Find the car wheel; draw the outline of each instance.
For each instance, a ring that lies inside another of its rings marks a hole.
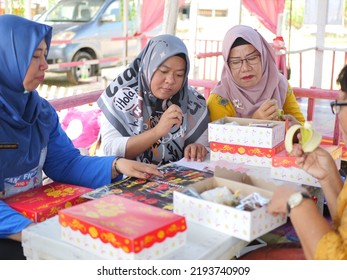
[[[81,80],[81,79],[85,79],[90,77],[94,75],[97,69],[97,65],[79,65],[81,66],[72,67],[67,73],[67,79],[70,83],[74,84],[78,84]],[[73,61],[83,61],[92,60],[94,59],[90,54],[86,52],[80,51],[81,52],[77,52],[75,56],[73,57]]]

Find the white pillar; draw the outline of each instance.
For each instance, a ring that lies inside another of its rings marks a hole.
[[[142,22],[142,9],[143,1],[141,0],[137,0],[137,21],[136,32],[140,34]],[[142,47],[142,40],[140,39],[138,40],[137,41],[137,53],[141,51]]]
[[[317,24],[316,45],[316,49],[317,47],[315,58],[314,75],[313,82],[313,86],[319,88],[321,88],[322,77],[323,61],[323,50],[325,43],[324,44],[325,38],[325,26],[327,22],[327,20],[328,0],[320,0],[319,2],[318,0],[317,11]]]
[[[282,36],[282,32],[283,20],[283,13],[279,13],[281,14],[278,14],[277,23],[276,35],[278,36]]]
[[[195,51],[196,47],[197,31],[197,22],[198,4],[198,0],[191,0],[189,16],[189,21],[190,25],[189,32],[189,47],[188,47],[190,63],[190,69],[189,78],[194,79],[195,79],[198,73],[196,73],[197,69],[195,61]]]
[[[4,6],[5,14],[9,14],[13,12],[11,10],[8,2],[10,1],[6,0],[4,2]]]
[[[124,0],[123,3],[123,37],[128,37],[128,21],[129,5],[128,0]],[[124,39],[123,59],[123,63],[122,63],[124,66],[127,65],[127,59],[126,59],[128,55],[128,41]]]
[[[179,0],[165,0],[164,16],[163,21],[163,32],[167,34],[170,34],[175,35],[176,31],[176,27],[178,14],[179,6]]]
[[[24,17],[28,19],[32,19],[31,6],[31,0],[26,0],[24,5],[25,5],[25,12]]]
[[[227,30],[232,27],[232,26],[241,24],[242,3],[242,0],[232,0],[228,5],[228,16],[229,28],[227,28]]]

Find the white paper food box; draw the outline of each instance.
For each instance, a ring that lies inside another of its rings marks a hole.
[[[198,198],[185,194],[180,190],[174,192],[174,213],[187,217],[186,219],[244,240],[251,241],[267,233],[283,224],[287,222],[287,217],[277,216],[273,216],[268,213],[266,206],[250,211],[240,210],[232,207]],[[211,178],[189,185],[188,188],[192,188],[199,193],[213,188],[225,186],[234,191],[241,191],[241,194],[245,196],[252,193],[257,192],[263,196],[270,199],[275,188],[279,186],[273,182],[250,176],[244,173],[236,172],[223,168],[216,167],[215,176]]]
[[[244,118],[225,117],[208,124],[208,137],[210,142],[215,142],[253,147],[268,148],[272,148],[284,141],[285,131],[285,122],[281,121],[268,121]],[[257,125],[270,125],[270,127],[258,126],[250,126],[250,124]],[[233,121],[240,125],[232,125]]]
[[[286,151],[282,151],[274,156],[272,159],[271,174],[271,178],[278,179],[291,182],[317,187],[321,187],[318,179],[314,177],[309,174],[304,170],[297,166],[295,162],[296,158],[290,155]],[[337,169],[340,169],[341,163],[342,147],[334,145],[321,145],[321,147],[327,150],[332,156],[336,163]]]
[[[61,239],[67,242],[91,252],[103,258],[112,259],[157,259],[184,246],[186,242],[186,218],[165,210],[149,205],[114,195],[110,195],[93,200],[59,211],[59,222],[61,226]]]
[[[233,163],[242,163],[247,165],[267,167],[272,167],[272,157],[285,149],[284,141],[275,147],[271,148],[265,148],[253,147],[234,145],[222,143],[210,142],[210,160],[215,161],[224,160]]]

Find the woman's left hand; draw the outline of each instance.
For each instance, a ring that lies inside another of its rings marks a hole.
[[[301,123],[293,116],[289,114],[285,114],[281,116],[281,119],[284,121],[288,120],[288,126],[290,127],[294,125],[301,125]]]
[[[272,197],[268,205],[267,210],[269,213],[275,216],[278,215],[286,215],[287,213],[287,203],[290,196],[291,195],[296,192],[300,191],[301,192],[307,192],[304,188],[294,185],[285,185],[281,186],[278,186],[274,192]]]
[[[121,173],[125,175],[130,177],[134,177],[143,179],[148,178],[153,175],[159,176],[163,176],[161,172],[159,171],[157,166],[153,164],[148,164],[136,161],[123,158],[119,158],[117,161],[117,170]]]
[[[205,146],[201,144],[192,143],[194,144],[190,144],[185,148],[184,153],[184,158],[189,161],[189,160],[198,161],[203,161],[205,158],[207,154],[207,150]]]

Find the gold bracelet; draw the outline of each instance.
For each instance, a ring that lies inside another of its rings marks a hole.
[[[117,157],[114,161],[112,167],[112,179],[116,178],[120,173],[117,167],[117,162],[120,158],[121,157]]]

